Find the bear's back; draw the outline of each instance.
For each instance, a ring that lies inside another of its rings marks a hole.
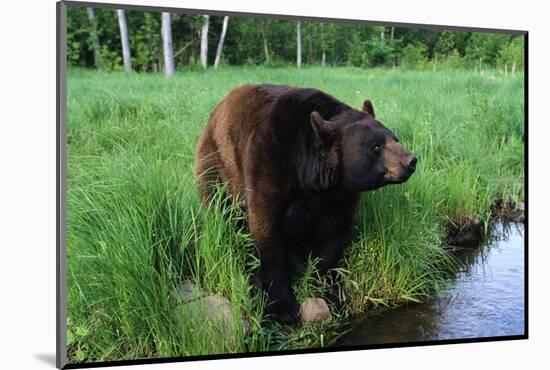
[[[218,178],[223,182],[229,182],[232,196],[246,195],[246,173],[251,173],[250,168],[269,166],[274,173],[288,167],[288,163],[293,161],[300,148],[306,145],[312,133],[309,118],[312,111],[317,111],[325,120],[352,109],[350,107],[331,96],[315,89],[307,88],[296,88],[284,85],[265,84],[261,85],[246,84],[236,88],[227,94],[211,114],[197,152],[197,162],[208,156],[215,157]]]

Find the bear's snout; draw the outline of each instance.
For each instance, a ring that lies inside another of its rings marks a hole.
[[[386,173],[384,177],[385,183],[389,184],[396,183],[400,183],[406,181],[415,172],[417,164],[417,157],[412,153],[406,149],[399,143],[393,140],[391,140],[386,143],[386,148],[384,156],[384,162],[386,170]]]
[[[399,183],[399,182],[403,182],[409,179],[411,175],[415,172],[417,164],[417,157],[412,153],[405,149],[403,154],[401,155],[401,159],[398,167],[401,167],[396,171],[396,177],[395,181]]]
[[[411,154],[410,160],[409,161],[407,165],[407,168],[410,174],[412,174],[415,170],[416,168],[417,160],[416,156],[415,156]]]

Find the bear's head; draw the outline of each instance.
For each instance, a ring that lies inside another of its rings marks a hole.
[[[332,147],[329,151],[334,153],[334,146],[338,146],[341,184],[346,190],[359,192],[377,189],[388,184],[395,184],[405,182],[412,175],[416,168],[417,159],[414,154],[403,147],[394,133],[388,129],[381,123],[375,119],[374,109],[370,100],[364,102],[362,113],[355,110],[347,113],[348,117],[339,117],[326,121],[315,111],[311,113],[310,120],[316,137]],[[328,136],[332,140],[326,140]]]

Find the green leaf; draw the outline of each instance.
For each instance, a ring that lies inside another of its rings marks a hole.
[[[79,349],[75,352],[75,356],[77,360],[77,361],[81,362],[85,359],[85,355],[83,351],[80,349]]]
[[[67,346],[71,346],[75,341],[75,337],[72,331],[70,330],[68,330],[67,333]]]
[[[79,337],[84,337],[88,335],[89,331],[89,329],[85,327],[80,326],[76,328],[76,335]]]

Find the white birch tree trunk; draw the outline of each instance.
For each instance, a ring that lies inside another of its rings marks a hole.
[[[394,43],[394,36],[395,28],[393,25],[391,28],[390,35],[390,39],[392,47],[395,47],[393,41]],[[393,67],[395,68],[397,64],[397,57],[395,53],[393,53],[392,59],[393,63]]]
[[[269,53],[266,35],[265,30],[265,19],[262,23],[261,29],[262,33],[263,42],[265,58],[265,62],[268,63],[269,63]]]
[[[222,30],[221,33],[220,38],[217,49],[216,54],[214,65],[215,69],[218,66],[221,60],[222,51],[225,37],[227,30],[229,18],[228,16],[225,16],[223,22]]]
[[[91,35],[93,40],[94,60],[94,66],[97,68],[101,68],[102,64],[101,61],[100,48],[97,29],[97,23],[95,17],[94,9],[90,7],[86,7],[88,18],[91,24],[92,30]]]
[[[296,61],[298,69],[299,68],[301,68],[302,60],[302,56],[301,37],[301,22],[297,20],[296,31],[296,37],[297,53],[297,57]]]
[[[326,64],[326,54],[324,41],[324,37],[323,22],[320,23],[321,40],[322,56],[321,61],[321,65],[324,67]]]
[[[170,13],[166,12],[161,12],[161,26],[163,46],[164,62],[165,68],[165,72],[166,76],[171,77],[174,73],[174,65],[173,48],[171,26],[171,17]]]
[[[309,25],[308,30],[308,41],[309,46],[308,61],[309,64],[312,64],[313,62],[314,49],[313,40],[311,29],[311,25]]]
[[[200,57],[200,58],[202,66],[206,69],[208,64],[207,56],[208,54],[208,39],[209,19],[209,15],[203,15],[204,20],[203,25],[201,31]]]
[[[120,31],[123,56],[123,60],[124,68],[126,72],[132,72],[131,61],[131,54],[129,42],[128,32],[126,19],[124,10],[120,9],[116,9]]]
[[[483,67],[482,58],[480,58],[480,65],[479,69],[480,71],[480,75],[483,75]]]

